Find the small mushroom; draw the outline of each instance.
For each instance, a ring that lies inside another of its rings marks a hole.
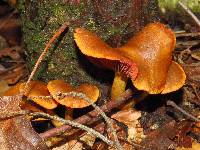
[[[30,90],[29,89],[27,93],[26,91],[24,95],[26,96],[33,101],[39,105],[47,109],[53,109],[57,107],[57,103],[54,99],[50,98],[42,98],[39,96],[50,96],[50,94],[45,83],[40,81],[31,81],[28,86],[28,87]],[[26,83],[23,83],[20,88],[20,90],[24,90],[25,84]]]
[[[6,96],[15,96],[19,95],[22,90],[23,89],[21,89],[24,84],[25,83],[20,83],[22,82],[18,83],[14,86],[10,87],[7,91],[5,91],[3,95]],[[29,102],[25,101],[21,101],[20,105],[21,109],[24,109],[34,111],[40,112],[42,111],[41,108],[39,108],[35,105]]]
[[[49,91],[53,97],[57,102],[70,108],[81,108],[86,107],[90,105],[90,103],[89,103],[82,98],[79,97],[75,95],[71,96],[65,96],[62,98],[61,98],[57,95],[60,93],[66,94],[65,93],[73,92],[82,93],[86,95],[87,97],[91,99],[93,103],[96,102],[99,96],[99,90],[96,86],[89,84],[83,84],[78,87],[73,87],[69,84],[62,80],[53,80],[49,82],[48,83],[47,87]]]
[[[20,94],[20,88],[22,83],[17,83],[16,85],[11,87],[7,90],[4,92],[3,96],[15,96]]]
[[[119,75],[117,72],[117,80],[114,79],[114,87],[119,89],[118,83],[125,83],[126,79],[124,79],[123,75],[127,78],[131,78],[133,84],[138,90],[142,90],[147,92],[150,94],[163,94],[175,91],[182,87],[185,81],[186,77],[184,72],[181,66],[172,60],[172,53],[174,49],[176,40],[173,32],[168,28],[164,25],[160,23],[149,23],[146,27],[127,42],[124,46],[117,48],[112,48],[110,47],[93,33],[85,29],[80,28],[76,29],[74,34],[75,40],[78,46],[82,53],[86,55],[90,60],[96,64],[101,65],[101,67],[107,67],[111,68],[108,60],[113,60],[118,62],[118,66]],[[115,98],[118,94],[123,91],[122,90],[114,96]],[[136,70],[138,66],[138,75]],[[112,91],[111,95],[115,94]],[[122,76],[121,80],[119,76]]]

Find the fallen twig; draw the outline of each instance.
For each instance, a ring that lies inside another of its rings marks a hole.
[[[114,138],[115,144],[117,149],[122,150],[123,150],[123,148],[120,143],[117,136],[116,131],[113,127],[113,122],[111,118],[107,117],[106,113],[105,115],[105,112],[102,111],[100,107],[93,103],[92,104],[92,100],[89,99],[85,94],[81,93],[74,92],[71,92],[67,93],[60,93],[64,95],[62,96],[68,96],[79,97],[83,99],[92,105],[99,114],[103,117],[107,124],[110,128],[112,132]]]
[[[111,101],[104,105],[100,107],[101,110],[105,112],[108,112],[114,108],[115,108],[121,105],[126,102],[129,98],[131,98],[133,94],[131,90],[129,89],[128,89],[119,97],[115,100]],[[92,111],[74,120],[76,122],[83,124],[89,124],[97,121],[100,120],[99,115],[95,110]],[[51,129],[45,132],[40,134],[40,136],[44,139],[46,139],[57,135],[67,131],[71,129],[71,126],[67,125],[62,125],[62,126]]]
[[[50,119],[59,121],[74,127],[79,128],[86,131],[87,132],[94,135],[99,138],[106,143],[111,146],[115,146],[113,145],[115,144],[106,137],[100,133],[94,130],[93,129],[81,124],[74,121],[66,120],[57,116],[52,116],[48,114],[41,112],[34,112],[36,113],[31,113],[28,115],[40,117],[44,117]]]
[[[43,51],[39,57],[29,77],[25,85],[25,87],[23,91],[24,92],[20,94],[23,95],[26,91],[27,93],[28,88],[27,90],[29,82],[31,81],[35,73],[41,62],[45,56],[47,52],[51,46],[54,41],[59,37],[68,26],[68,23],[67,22],[65,23],[55,32],[53,36],[46,45],[45,49]]]
[[[177,105],[176,103],[170,100],[168,100],[167,103],[167,105],[171,106],[178,110],[188,117],[197,122],[200,122],[200,119],[199,119],[196,117],[190,114]]]
[[[26,111],[22,110],[20,111],[14,111],[10,112],[0,113],[0,119],[4,119],[12,117],[14,117],[22,115],[29,115],[35,117],[41,117],[53,120],[56,120],[69,125],[83,130],[89,133],[94,135],[99,138],[106,143],[111,146],[115,146],[113,145],[115,144],[106,137],[100,133],[93,129],[79,123],[73,121],[67,120],[57,116],[53,116],[42,112],[37,112],[31,113],[30,111]]]
[[[178,38],[179,37],[193,37],[200,36],[200,32],[192,33],[187,33],[183,32],[185,33],[176,33],[176,37]]]
[[[200,27],[200,23],[199,19],[195,16],[191,10],[181,2],[179,0],[178,4],[189,14],[187,15],[191,15],[190,16],[195,22],[198,26],[199,27]]]
[[[11,111],[7,112],[9,111],[5,112],[1,112],[0,115],[0,119],[13,118],[13,117],[25,115],[29,113],[31,111],[26,110],[23,110],[19,111]]]

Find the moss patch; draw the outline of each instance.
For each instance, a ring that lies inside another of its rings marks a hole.
[[[24,42],[27,48],[26,53],[30,71],[41,53],[45,46],[45,45],[59,27],[65,22],[71,22],[68,31],[64,34],[63,38],[59,39],[55,45],[49,51],[38,71],[34,79],[40,79],[46,81],[54,79],[63,79],[70,82],[75,85],[80,83],[87,82],[100,83],[102,79],[97,79],[95,74],[98,69],[85,60],[81,61],[80,56],[84,59],[78,50],[73,39],[73,30],[77,27],[84,27],[95,32],[101,36],[104,40],[112,42],[117,37],[122,37],[127,34],[133,33],[133,30],[129,30],[131,25],[134,23],[132,14],[129,13],[137,6],[130,5],[132,4],[132,0],[125,1],[121,0],[111,1],[103,1],[102,3],[95,0],[93,1],[68,1],[66,2],[62,0],[39,0],[35,1],[29,0],[20,0],[18,6],[21,13],[23,28]],[[152,14],[147,11],[140,13],[142,14],[147,12],[147,15]],[[123,40],[115,40],[119,43],[123,42]]]

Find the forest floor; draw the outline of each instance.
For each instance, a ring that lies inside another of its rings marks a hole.
[[[112,131],[101,118],[95,113],[88,119],[80,118],[83,116],[87,116],[88,111],[92,110],[92,107],[78,114],[74,120],[82,124],[89,124],[90,127],[98,131],[104,137],[100,138],[96,138],[96,133],[92,134],[87,134],[75,128],[70,128],[69,126],[65,126],[67,133],[55,137],[54,135],[58,133],[59,124],[68,123],[58,118],[53,118],[57,121],[52,122],[50,116],[44,116],[47,114],[56,114],[62,117],[63,113],[64,107],[60,106],[53,112],[40,107],[33,102],[28,102],[30,104],[21,109],[32,110],[30,111],[36,110],[46,114],[33,115],[34,117],[29,118],[35,131],[44,139],[48,147],[55,150],[70,149],[76,150],[87,149],[113,149],[110,142],[114,141],[114,144],[119,144],[116,140],[114,134],[116,132],[121,145],[124,149],[165,150],[170,149],[184,150],[190,148],[194,150],[200,149],[200,63],[200,21],[194,19],[189,13],[188,16],[192,22],[180,22],[182,21],[175,22],[176,26],[171,26],[176,35],[176,47],[172,58],[179,63],[183,68],[186,74],[187,78],[186,82],[181,90],[165,95],[150,95],[143,99],[142,101],[135,105],[134,109],[128,110],[120,110],[117,103],[104,104],[108,109],[108,116],[114,118],[112,125],[116,131]],[[21,30],[20,16],[17,10],[4,3],[0,3],[0,96],[4,96],[4,92],[18,83],[26,81],[30,74],[26,67],[25,45],[23,45],[23,36]],[[133,95],[128,89],[119,99],[125,101]],[[167,20],[163,17],[161,17],[163,21],[169,24],[171,20]],[[50,128],[53,133],[46,133]],[[23,137],[22,144],[28,137]],[[0,133],[0,138],[5,136],[1,133]],[[4,132],[10,132],[14,126],[9,130]],[[107,122],[111,121],[110,118],[105,121]],[[25,131],[28,132],[32,132],[31,129]],[[16,107],[14,102],[12,107]],[[17,136],[22,136],[22,134],[17,134]],[[102,142],[102,138],[106,141]],[[7,142],[9,148],[12,149]],[[189,12],[185,11],[186,15]],[[104,113],[98,112],[102,115]],[[34,108],[30,107],[31,104]],[[80,127],[81,129],[86,127]],[[43,149],[41,145],[40,149]],[[101,110],[106,111],[106,109]],[[94,116],[96,117],[94,121]]]

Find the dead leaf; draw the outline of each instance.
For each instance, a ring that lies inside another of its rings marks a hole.
[[[124,150],[134,150],[134,149],[133,145],[126,143],[125,142],[122,146]],[[115,148],[111,147],[109,147],[109,150],[117,150]],[[104,150],[105,150],[105,149],[104,148]]]
[[[72,140],[63,145],[59,147],[53,148],[53,150],[82,150],[83,146],[82,148],[82,143],[81,143],[76,140]]]
[[[180,147],[191,148],[192,146],[192,139],[189,135],[188,137],[188,133],[192,130],[192,127],[193,123],[185,121],[183,121],[179,123],[178,124],[176,128],[177,129],[176,133],[177,132],[176,136],[178,141],[178,146]]]
[[[20,64],[16,66],[15,65],[14,69],[11,70],[3,73],[1,75],[0,73],[0,78],[4,80],[9,84],[14,84],[16,83],[21,79],[27,75],[27,73],[26,66],[21,64]]]
[[[143,128],[140,127],[140,124],[138,120],[141,116],[141,112],[140,111],[132,110],[123,110],[113,115],[112,116],[113,119],[115,119],[120,122],[123,123],[128,126],[128,141],[131,141],[132,140],[136,142],[136,143],[140,143],[143,137],[144,137]]]
[[[19,60],[21,57],[19,53],[21,51],[22,51],[21,47],[17,46],[13,47],[11,47],[5,48],[1,50],[0,51],[0,58],[3,57],[8,57],[8,56],[14,60]]]
[[[88,133],[86,134],[79,139],[89,146],[92,147],[96,139],[96,137],[95,136]]]
[[[5,150],[26,150],[24,149],[31,150],[44,150],[48,149],[44,142],[40,137],[34,130],[31,125],[31,124],[28,119],[24,116],[19,116],[12,118],[8,118],[0,120],[0,149]],[[11,111],[19,111],[21,110],[19,106],[20,100],[17,98],[12,98],[4,97],[0,99],[0,112],[5,114],[10,112]]]
[[[0,49],[2,49],[8,47],[8,46],[5,40],[1,35],[0,38]],[[1,8],[0,7],[0,9],[1,9]]]
[[[9,87],[6,81],[2,80],[0,80],[0,96],[4,96],[2,94],[9,89]]]
[[[185,147],[190,148],[192,145],[192,140],[190,136],[187,134],[193,129],[191,128],[193,123],[187,121],[183,121],[178,123],[174,121],[172,121],[167,123],[161,127],[155,130],[151,131],[150,131],[145,135],[147,136],[142,143],[145,147],[152,149],[160,150],[164,150],[169,149],[169,148],[174,149],[178,146],[181,147]]]
[[[200,81],[200,66],[199,65],[193,66],[187,65],[189,66],[183,66],[185,72],[187,77],[187,80],[193,82],[199,83]]]
[[[197,51],[192,51],[191,57],[199,61],[200,61],[200,50],[195,50]]]
[[[0,25],[0,35],[4,37],[6,40],[9,46],[11,46],[20,45],[21,41],[21,38],[19,38],[21,34],[20,28],[21,24],[20,19],[19,21],[19,16],[16,10],[13,11],[6,16],[0,19],[1,24]]]
[[[108,145],[102,142],[95,142],[95,143],[92,148],[92,150],[104,150],[108,149]]]
[[[4,66],[0,64],[0,73],[2,73],[6,71],[7,70]]]
[[[147,133],[146,134],[146,138],[142,141],[141,145],[145,147],[145,148],[151,150],[149,149],[156,150],[165,150],[171,147],[172,149],[176,147],[176,143],[172,140],[175,136],[176,133],[174,132],[176,131],[174,127],[175,127],[176,122],[174,121],[172,121],[167,123],[161,127],[157,129],[152,131],[152,130]]]
[[[181,148],[179,147],[175,150],[200,150],[200,143],[194,142],[192,144],[192,148]]]

